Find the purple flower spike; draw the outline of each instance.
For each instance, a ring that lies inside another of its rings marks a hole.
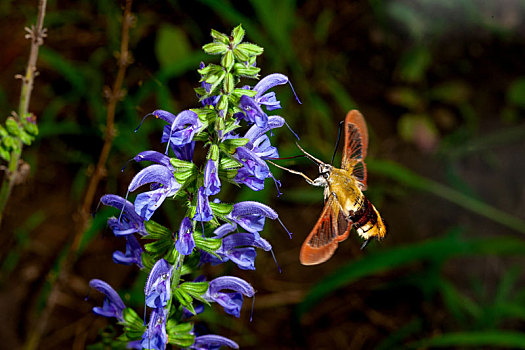
[[[163,202],[167,197],[175,195],[181,186],[175,179],[170,168],[159,164],[154,164],[142,169],[132,180],[127,190],[131,192],[145,184],[154,183],[156,187],[152,190],[138,195],[135,200],[135,212],[147,220],[149,220],[155,211]]]
[[[226,346],[234,349],[238,349],[239,347],[237,343],[227,338],[221,336],[208,334],[210,335],[204,335],[196,337],[194,343],[190,348],[196,350],[219,350],[221,346]]]
[[[144,226],[144,219],[136,213],[134,205],[130,202],[119,196],[111,194],[108,194],[101,197],[100,201],[102,204],[112,206],[122,211],[122,215],[120,216],[120,220],[114,217],[108,219],[108,225],[116,236],[123,235],[128,235],[136,232],[144,236],[149,235]]]
[[[217,165],[215,161],[211,159],[209,159],[206,165],[204,175],[204,182],[205,194],[209,196],[218,194],[220,191],[221,183],[218,174]]]
[[[232,212],[226,217],[238,224],[249,232],[254,233],[260,232],[264,226],[265,218],[267,217],[273,220],[277,219],[278,217],[277,213],[270,207],[261,203],[250,201],[246,201],[234,204]]]
[[[166,331],[166,319],[168,311],[163,308],[152,310],[148,327],[143,335],[141,345],[143,349],[164,350],[168,341],[168,337]]]
[[[141,255],[143,251],[142,248],[137,240],[134,235],[126,235],[126,250],[125,254],[120,251],[115,251],[113,254],[113,261],[119,264],[130,265],[135,264],[141,269],[144,267],[142,262]]]
[[[173,270],[173,266],[169,264],[166,260],[161,259],[153,266],[145,286],[146,305],[152,308],[162,308],[166,306],[168,301],[171,297],[171,290],[170,281]]]
[[[104,294],[106,298],[102,307],[94,307],[93,312],[99,315],[106,317],[114,317],[123,323],[123,311],[126,307],[119,295],[117,293],[110,285],[103,281],[98,279],[92,279],[89,283],[90,287],[95,289],[99,291]]]
[[[175,247],[178,252],[183,255],[187,255],[191,254],[193,249],[195,246],[195,242],[193,236],[193,229],[192,224],[189,218],[185,217],[182,221],[179,231],[177,240],[175,244]]]
[[[244,295],[251,298],[255,293],[255,291],[251,285],[245,281],[239,278],[230,276],[222,276],[210,281],[208,291],[203,296],[208,302],[216,302],[223,307],[226,313],[239,317]],[[233,293],[229,292],[222,292],[222,290],[230,290],[234,291]]]
[[[198,193],[196,212],[193,218],[194,221],[198,221],[205,222],[211,221],[213,218],[213,213],[211,207],[209,203],[208,197],[205,193],[204,187],[200,187]]]

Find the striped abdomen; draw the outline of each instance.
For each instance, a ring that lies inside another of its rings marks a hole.
[[[380,239],[384,237],[386,233],[386,227],[382,218],[377,210],[367,198],[363,195],[361,207],[355,211],[351,211],[349,215],[350,219],[353,223],[353,225],[360,236],[366,239],[374,237]]]

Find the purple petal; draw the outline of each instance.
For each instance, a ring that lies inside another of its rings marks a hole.
[[[113,261],[119,264],[130,265],[135,264],[141,269],[144,267],[142,262],[141,255],[143,251],[141,246],[135,236],[131,235],[126,235],[126,253],[122,253],[121,251],[115,251],[113,254]]]
[[[194,344],[189,348],[196,350],[218,350],[222,346],[226,346],[234,349],[238,349],[239,347],[237,343],[227,338],[221,336],[215,335],[203,335],[201,336],[196,336]]]
[[[195,246],[195,242],[193,236],[193,229],[192,224],[189,218],[185,217],[182,221],[179,231],[177,240],[175,244],[175,247],[178,252],[183,255],[189,255],[193,250]]]
[[[165,350],[168,341],[168,337],[166,331],[166,319],[168,310],[161,308],[152,310],[148,327],[143,335],[141,344],[142,348],[146,349]]]
[[[235,204],[231,213],[232,217],[240,217],[250,215],[260,215],[269,218],[273,220],[277,219],[278,215],[273,209],[266,205],[258,202],[252,201],[244,201]]]
[[[172,171],[167,167],[159,164],[155,164],[147,167],[141,170],[132,180],[128,187],[128,191],[131,192],[135,191],[137,188],[145,184],[152,183],[152,182],[159,183],[167,187],[171,186],[171,181],[174,177]]]
[[[206,165],[204,175],[204,182],[205,194],[209,196],[218,194],[220,191],[221,184],[220,180],[218,176],[217,165],[215,161],[211,159],[209,159]]]
[[[164,308],[171,297],[171,288],[170,281],[173,270],[173,266],[169,264],[166,260],[161,259],[153,266],[145,286],[146,305],[152,308]]]
[[[288,77],[282,74],[278,73],[274,73],[266,76],[262,79],[254,86],[253,90],[258,91],[254,99],[257,99],[264,93],[268,90],[278,85],[282,85],[288,83]]]
[[[159,164],[163,165],[169,168],[173,168],[170,162],[170,158],[164,154],[160,153],[161,152],[154,151],[148,150],[150,151],[145,151],[140,153],[136,155],[133,159],[138,162],[143,161],[152,161]]]
[[[169,124],[172,124],[176,117],[175,115],[169,112],[162,110],[155,110],[155,111],[151,113],[157,118],[159,118],[165,121]]]
[[[259,127],[263,128],[267,127],[268,118],[267,114],[263,111],[258,103],[252,98],[246,95],[243,95],[240,100],[239,107],[245,111],[247,115],[247,120],[256,123]]]
[[[216,278],[209,283],[209,288],[207,293],[213,294],[225,289],[235,291],[243,294],[248,297],[252,297],[255,293],[255,291],[251,285],[247,282],[240,278],[231,276],[223,276]]]
[[[122,300],[118,294],[110,285],[103,281],[98,279],[92,279],[89,283],[90,287],[95,289],[99,291],[104,294],[106,298],[104,302],[103,307],[94,307],[93,310],[96,314],[107,317],[116,317],[118,320],[123,321],[122,313],[125,308],[125,305]]]
[[[249,139],[250,143],[258,139],[262,135],[274,128],[282,127],[285,122],[284,118],[277,116],[270,116],[266,127],[262,128],[254,124],[246,133],[244,137]],[[247,144],[247,147],[251,148],[252,147]]]
[[[198,221],[205,222],[213,220],[213,213],[211,207],[209,203],[208,196],[205,195],[204,187],[200,187],[198,193],[196,212],[193,218],[194,221]]]
[[[237,227],[236,224],[226,223],[213,230],[216,237],[213,238],[221,238],[229,233],[233,232],[236,228]]]

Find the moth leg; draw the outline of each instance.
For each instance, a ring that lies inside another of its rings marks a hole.
[[[366,239],[363,243],[360,248],[362,250],[364,250],[366,247],[371,241],[373,237],[369,237],[371,238]]]

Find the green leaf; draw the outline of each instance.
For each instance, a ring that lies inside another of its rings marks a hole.
[[[211,35],[213,39],[224,44],[229,44],[229,38],[227,35],[212,29],[211,31]]]
[[[245,138],[240,138],[236,139],[227,139],[223,141],[220,145],[221,150],[229,154],[233,154],[236,150],[238,146],[239,147],[246,145],[249,141],[249,139]]]
[[[20,135],[18,136],[21,141],[26,145],[30,145],[34,139],[34,137],[25,132],[23,129],[20,129]]]
[[[518,332],[499,330],[486,330],[482,331],[447,333],[406,345],[411,348],[445,347],[450,348],[463,348],[469,346],[477,348],[488,348],[503,347],[517,349],[525,349],[525,334]]]
[[[174,63],[188,58],[193,51],[185,31],[181,28],[173,25],[163,23],[157,31],[157,35],[155,43],[155,55],[161,67],[168,67]]]
[[[5,149],[10,151],[15,150],[18,148],[16,139],[10,136],[7,136],[2,138],[2,142],[5,147]]]
[[[207,159],[211,159],[217,162],[219,158],[219,146],[215,144],[210,145],[210,149],[207,156]]]
[[[173,248],[175,242],[174,242],[172,238],[168,239],[166,238],[162,238],[164,239],[159,239],[150,243],[145,244],[145,249],[156,257],[163,257],[167,254],[168,254],[171,248]]]
[[[258,73],[260,72],[260,68],[247,65],[240,63],[235,63],[234,66],[234,73],[239,76],[253,78],[257,77]]]
[[[228,46],[225,44],[221,42],[213,42],[203,46],[202,49],[208,54],[212,55],[223,54],[228,50]]]
[[[39,133],[38,125],[30,122],[23,122],[22,125],[25,131],[29,134],[33,136],[37,136]]]
[[[17,137],[19,137],[21,131],[19,126],[17,122],[12,117],[8,117],[5,123],[7,132],[12,136]]]
[[[229,72],[234,65],[235,61],[233,52],[230,50],[228,50],[223,56],[221,59],[221,65]]]
[[[241,27],[243,26],[239,24],[238,26],[233,29],[231,35],[233,39],[232,43],[234,44],[232,45],[237,45],[241,43],[243,39],[245,34],[245,30]]]
[[[1,138],[5,137],[9,135],[6,129],[1,125],[0,126],[0,136]]]
[[[150,221],[145,221],[145,228],[149,235],[148,238],[157,239],[159,238],[170,237],[172,236],[172,231],[169,229],[160,224],[159,224],[152,220],[148,220]]]
[[[242,62],[246,62],[249,58],[249,57],[246,53],[242,51],[237,48],[236,47],[233,51],[235,57],[238,61]]]
[[[187,293],[181,289],[179,288],[175,288],[177,289],[173,290],[173,295],[178,302],[183,306],[188,309],[191,313],[195,315],[196,313],[193,306],[193,298]]]
[[[185,171],[190,170],[196,168],[195,164],[191,162],[178,159],[179,158],[171,158],[170,161],[171,165],[175,168],[177,172],[181,171]]]
[[[185,334],[178,334],[170,335],[168,338],[168,342],[181,348],[189,348],[195,341],[195,336],[189,333]]]
[[[6,161],[9,162],[11,158],[11,156],[10,152],[5,149],[3,144],[1,145],[0,146],[0,157]]]
[[[131,325],[140,325],[144,324],[142,319],[133,309],[129,308],[125,308],[123,311],[123,318],[126,324]]]
[[[231,73],[227,73],[223,84],[223,89],[226,94],[228,94],[232,92],[235,86],[234,82],[234,78],[232,74]]]
[[[254,98],[257,93],[258,92],[254,90],[240,89],[234,89],[231,94],[239,98],[245,95]]]
[[[166,324],[166,330],[168,334],[169,343],[177,346],[183,348],[187,348],[194,343],[194,335],[190,334],[193,328],[193,324],[189,323],[190,322],[177,324],[173,319],[169,319]]]
[[[186,282],[181,284],[180,283],[179,288],[180,288],[192,296],[195,296],[200,297],[208,291],[209,282]]]
[[[223,216],[225,216],[229,214],[233,209],[233,204],[223,203],[218,203],[210,202],[210,206],[214,213],[214,215]]]
[[[219,165],[219,169],[222,170],[229,170],[238,169],[242,167],[242,163],[232,158],[226,157],[222,157],[220,160]]]
[[[264,50],[263,49],[263,48],[251,43],[242,43],[237,46],[237,49],[241,51],[248,56],[257,56],[262,54]]]
[[[206,238],[202,237],[202,233],[195,231],[193,235],[194,237],[196,247],[207,252],[213,253],[218,249],[220,248],[222,244],[222,240],[220,239]]]

